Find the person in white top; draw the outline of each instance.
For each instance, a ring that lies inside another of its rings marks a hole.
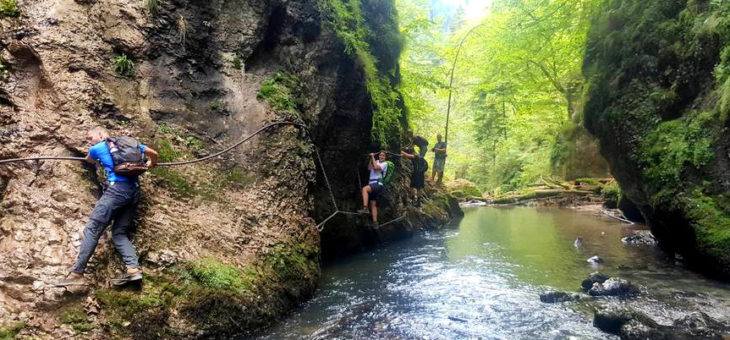
[[[384,190],[384,186],[382,181],[388,170],[387,157],[385,151],[380,151],[377,161],[375,158],[375,153],[369,154],[370,159],[368,167],[370,171],[369,184],[362,188],[363,209],[357,211],[364,214],[371,213],[373,223],[377,226],[378,220],[378,202]],[[370,203],[370,212],[368,209],[368,203]]]

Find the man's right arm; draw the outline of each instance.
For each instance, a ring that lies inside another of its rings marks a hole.
[[[85,160],[87,163],[94,164],[96,161],[95,151],[92,146],[92,148],[89,148],[89,150],[87,156],[86,155]]]

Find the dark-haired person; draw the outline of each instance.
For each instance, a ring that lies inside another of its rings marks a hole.
[[[411,188],[413,188],[415,192],[415,196],[416,204],[420,204],[420,191],[424,188],[425,184],[425,173],[427,169],[428,165],[427,161],[419,154],[415,152],[414,148],[409,148],[401,152],[401,156],[411,160],[413,164],[413,173],[411,177]]]
[[[108,140],[110,136],[106,130],[99,126],[90,130],[87,134],[87,140],[91,146],[85,161],[92,163],[99,163],[105,171],[107,183],[107,187],[97,202],[84,229],[82,242],[76,262],[71,271],[62,282],[56,286],[65,286],[86,285],[84,275],[87,264],[98,244],[99,239],[108,225],[113,221],[112,228],[112,241],[121,256],[126,268],[125,274],[112,282],[116,284],[122,284],[132,281],[138,281],[142,279],[142,271],[139,265],[136,251],[129,238],[129,234],[135,215],[140,196],[138,178],[125,176],[115,173],[112,155]],[[142,144],[138,144],[139,151],[148,159],[146,165],[149,170],[157,165],[158,153],[153,149]]]
[[[383,179],[388,171],[387,156],[385,151],[381,151],[378,155],[378,159],[375,158],[375,153],[369,154],[370,160],[369,159],[368,169],[370,170],[369,181],[368,185],[362,188],[362,196],[363,208],[357,212],[365,214],[371,213],[373,224],[378,225],[378,202],[384,191]],[[368,209],[368,203],[370,207],[370,212]]]
[[[432,150],[435,154],[434,157],[434,161],[431,180],[434,180],[438,176],[436,182],[441,183],[443,179],[443,176],[447,154],[447,143],[442,141],[443,137],[439,134],[437,137],[437,142]]]

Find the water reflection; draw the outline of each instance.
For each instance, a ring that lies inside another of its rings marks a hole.
[[[626,247],[619,239],[631,231],[625,225],[568,210],[525,208],[475,208],[468,210],[458,229],[444,232],[427,232],[408,240],[349,258],[324,269],[320,289],[315,297],[264,338],[418,338],[441,339],[464,338],[611,338],[592,326],[590,314],[574,309],[574,304],[540,304],[537,294],[547,289],[576,290],[584,277],[596,269],[586,262],[587,257],[598,255],[606,260],[600,270],[612,274],[619,274],[637,282],[652,293],[636,301],[644,308],[662,311],[668,320],[679,310],[701,305],[714,305],[706,312],[718,318],[728,314],[730,297],[728,286],[707,280],[666,261],[660,253],[650,248]],[[577,250],[572,243],[578,235],[583,237],[583,246]]]

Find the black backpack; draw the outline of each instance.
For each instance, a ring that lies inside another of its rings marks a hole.
[[[119,175],[135,177],[140,175],[147,171],[145,154],[140,151],[140,143],[135,139],[131,137],[111,137],[106,139],[114,164],[114,172]]]
[[[428,169],[428,163],[424,158],[420,157],[416,157],[414,160],[414,172],[418,173],[422,173],[427,171]]]

